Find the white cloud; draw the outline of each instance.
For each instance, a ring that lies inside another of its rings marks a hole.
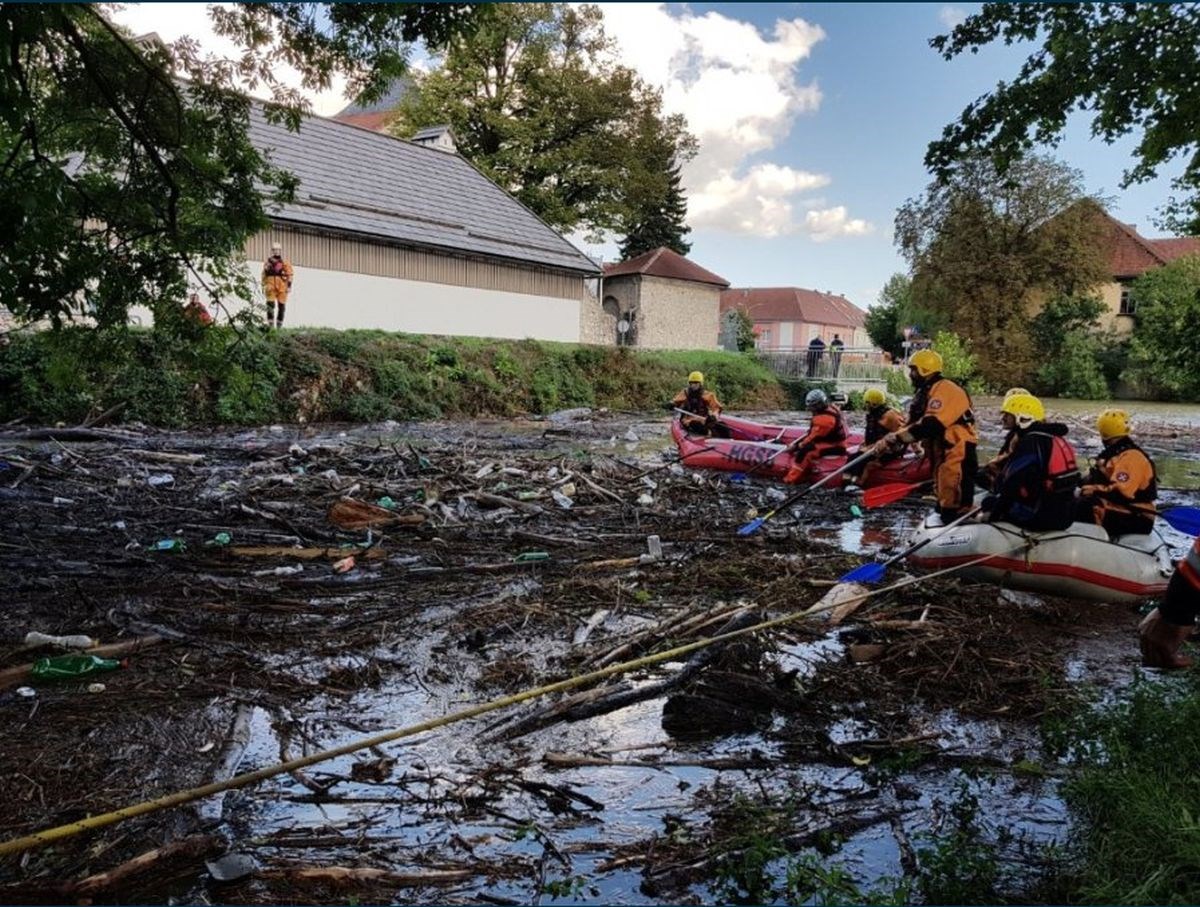
[[[848,218],[846,207],[839,206],[818,210],[810,210],[806,212],[803,229],[811,236],[814,241],[821,242],[840,236],[860,236],[873,232],[873,226],[865,220]]]
[[[701,146],[698,155],[683,171],[689,198],[689,225],[766,236],[809,231],[810,211],[801,216],[792,195],[828,185],[830,177],[752,158],[773,150],[788,136],[798,115],[816,113],[823,99],[818,84],[801,80],[797,67],[826,36],[821,27],[799,18],[777,20],[768,36],[750,23],[713,11],[698,16],[685,7],[676,15],[664,4],[622,3],[603,5],[606,30],[616,39],[623,62],[636,70],[646,81],[662,90],[666,111],[683,114]],[[855,226],[850,235],[863,230]]]
[[[968,13],[963,9],[952,5],[942,6],[939,12],[939,19],[943,26],[951,30],[955,28],[966,20]]]
[[[204,52],[227,58],[238,58],[241,50],[235,43],[213,31],[206,4],[192,3],[142,3],[128,5],[111,14],[113,21],[128,28],[136,35],[155,32],[167,43],[173,42],[184,36],[192,37]],[[334,78],[332,88],[323,92],[303,91],[304,95],[310,100],[314,112],[323,116],[330,116],[341,110],[349,102],[344,96],[346,80],[340,76]],[[301,88],[301,76],[291,67],[279,66],[274,75],[291,88]]]

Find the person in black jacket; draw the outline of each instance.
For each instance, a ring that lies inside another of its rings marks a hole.
[[[1068,528],[1074,520],[1074,491],[1080,480],[1074,451],[1066,440],[1067,427],[1060,423],[1045,423],[1044,407],[1038,399],[1028,394],[1016,394],[1003,401],[1002,412],[1014,416],[1017,432],[1010,456],[1003,464],[992,494],[984,498],[982,505],[986,520],[1007,522],[1031,530],[1059,530]]]

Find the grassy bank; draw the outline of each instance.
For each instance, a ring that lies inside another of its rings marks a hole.
[[[748,356],[723,352],[637,351],[543,342],[419,336],[370,331],[292,331],[236,335],[231,329],[214,328],[181,337],[143,330],[103,334],[81,328],[17,336],[0,353],[0,422],[23,418],[36,423],[76,422],[120,404],[120,419],[167,427],[298,422],[409,420],[455,417],[542,414],[569,407],[588,406],[638,410],[657,408],[685,385],[688,372],[699,368],[727,406],[746,409],[782,407],[802,388],[784,388],[770,371]]]

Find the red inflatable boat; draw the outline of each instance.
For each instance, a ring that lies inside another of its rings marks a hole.
[[[687,434],[676,419],[671,425],[671,434],[679,452],[681,466],[697,469],[715,469],[734,472],[754,472],[755,477],[782,479],[793,464],[795,456],[791,452],[778,453],[787,445],[768,441],[712,438]],[[931,478],[929,460],[910,452],[905,456],[882,464],[872,471],[867,486],[895,483],[918,483]],[[816,481],[844,466],[850,457],[845,454],[821,457],[814,468],[812,480]],[[861,441],[861,435],[852,435],[851,450]],[[841,483],[841,476],[828,483],[826,487],[838,487]],[[729,422],[724,416],[722,422]]]
[[[750,420],[722,414],[718,421],[728,429],[733,439],[744,441],[763,441],[786,444],[804,437],[808,430],[807,425],[775,425],[755,422]],[[849,433],[847,442],[853,446],[862,443],[862,435],[857,433]]]

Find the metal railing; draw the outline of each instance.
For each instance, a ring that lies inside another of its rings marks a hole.
[[[828,347],[822,352],[811,351],[806,347],[786,349],[756,350],[756,356],[774,372],[782,377],[834,381],[884,381],[888,372],[897,367],[887,360],[881,351],[872,347],[846,347],[840,351],[831,351]]]

